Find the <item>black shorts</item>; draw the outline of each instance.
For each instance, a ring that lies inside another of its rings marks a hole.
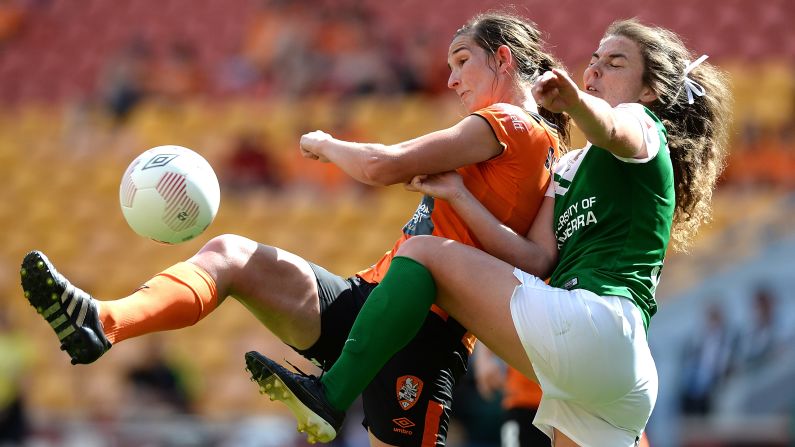
[[[452,393],[458,379],[466,373],[469,352],[462,340],[467,330],[450,318],[446,320],[430,311],[418,334],[410,343],[390,359],[363,393],[362,398],[365,417],[363,424],[381,441],[389,444],[409,447],[444,446],[446,439],[452,404]],[[326,370],[337,360],[355,319],[367,298],[376,285],[355,277],[344,279],[310,262],[317,278],[321,316],[321,334],[318,342],[307,350],[296,350],[304,357]]]
[[[501,445],[506,446],[529,447],[549,446],[551,441],[549,437],[543,432],[532,424],[532,422],[536,414],[537,410],[528,408],[514,408],[505,410],[501,432]]]

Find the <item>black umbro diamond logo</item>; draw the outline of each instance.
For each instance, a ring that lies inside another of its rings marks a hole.
[[[406,428],[412,427],[416,425],[412,421],[407,418],[403,417],[395,419],[393,419],[393,423],[394,423],[400,427],[405,429]]]
[[[160,167],[164,166],[180,154],[159,154],[148,161],[140,170],[145,170],[151,168]]]

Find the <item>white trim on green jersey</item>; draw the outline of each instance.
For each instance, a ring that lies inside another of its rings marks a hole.
[[[624,110],[632,114],[638,121],[640,127],[647,152],[647,156],[641,159],[620,157],[614,154],[616,158],[629,163],[645,163],[653,159],[657,154],[661,146],[661,136],[657,128],[656,117],[654,119],[645,112],[646,108],[642,105],[637,103],[625,103],[616,106],[616,109]]]

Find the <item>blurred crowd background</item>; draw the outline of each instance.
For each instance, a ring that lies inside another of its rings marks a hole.
[[[19,262],[30,249],[42,249],[72,281],[101,298],[125,296],[153,274],[193,254],[211,236],[229,231],[290,250],[345,277],[371,264],[392,245],[420,198],[398,187],[376,189],[354,183],[334,167],[299,158],[298,139],[306,131],[321,129],[344,139],[393,143],[454,123],[465,113],[447,87],[446,49],[455,30],[476,12],[505,5],[492,0],[129,0],[0,0],[0,283],[0,445],[64,446],[304,446],[284,408],[259,395],[244,370],[243,353],[253,349],[306,366],[293,352],[274,339],[240,304],[229,300],[209,318],[189,329],[123,342],[92,366],[71,366],[47,327],[23,298],[18,279]],[[661,310],[651,323],[650,339],[660,373],[659,400],[647,432],[652,446],[795,446],[795,94],[795,5],[789,0],[558,0],[517,2],[513,10],[533,19],[546,34],[553,50],[578,78],[608,23],[631,16],[680,32],[692,49],[729,72],[736,103],[730,158],[714,201],[715,220],[704,228],[689,255],[670,254],[658,294]],[[211,161],[222,183],[222,200],[218,217],[203,236],[182,245],[168,247],[138,237],[126,226],[118,205],[118,183],[127,164],[144,149],[166,143],[191,147]],[[454,411],[449,446],[496,446],[499,403],[480,400],[467,380]],[[351,414],[340,447],[367,445],[358,415]]]

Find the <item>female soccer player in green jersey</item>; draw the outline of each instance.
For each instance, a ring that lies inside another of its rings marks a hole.
[[[416,177],[411,184],[414,189],[450,202],[492,255],[447,239],[430,236],[414,237],[401,247],[387,274],[359,314],[339,360],[321,379],[293,373],[256,352],[247,353],[247,364],[255,379],[273,396],[283,398],[303,424],[335,424],[384,362],[419,330],[425,310],[435,302],[511,365],[540,384],[544,395],[534,423],[551,437],[554,446],[631,446],[636,443],[652,411],[657,396],[657,374],[645,334],[656,307],[654,296],[670,239],[675,248],[685,247],[709,213],[711,195],[723,162],[730,115],[729,95],[723,75],[700,58],[695,60],[675,33],[629,20],[615,22],[607,30],[584,73],[582,90],[560,69],[543,73],[532,90],[538,103],[552,112],[567,111],[590,142],[584,149],[570,152],[559,162],[545,202],[527,238],[508,231],[472,197],[455,173]],[[547,256],[551,240],[559,261],[548,283],[522,270],[540,255]]]

